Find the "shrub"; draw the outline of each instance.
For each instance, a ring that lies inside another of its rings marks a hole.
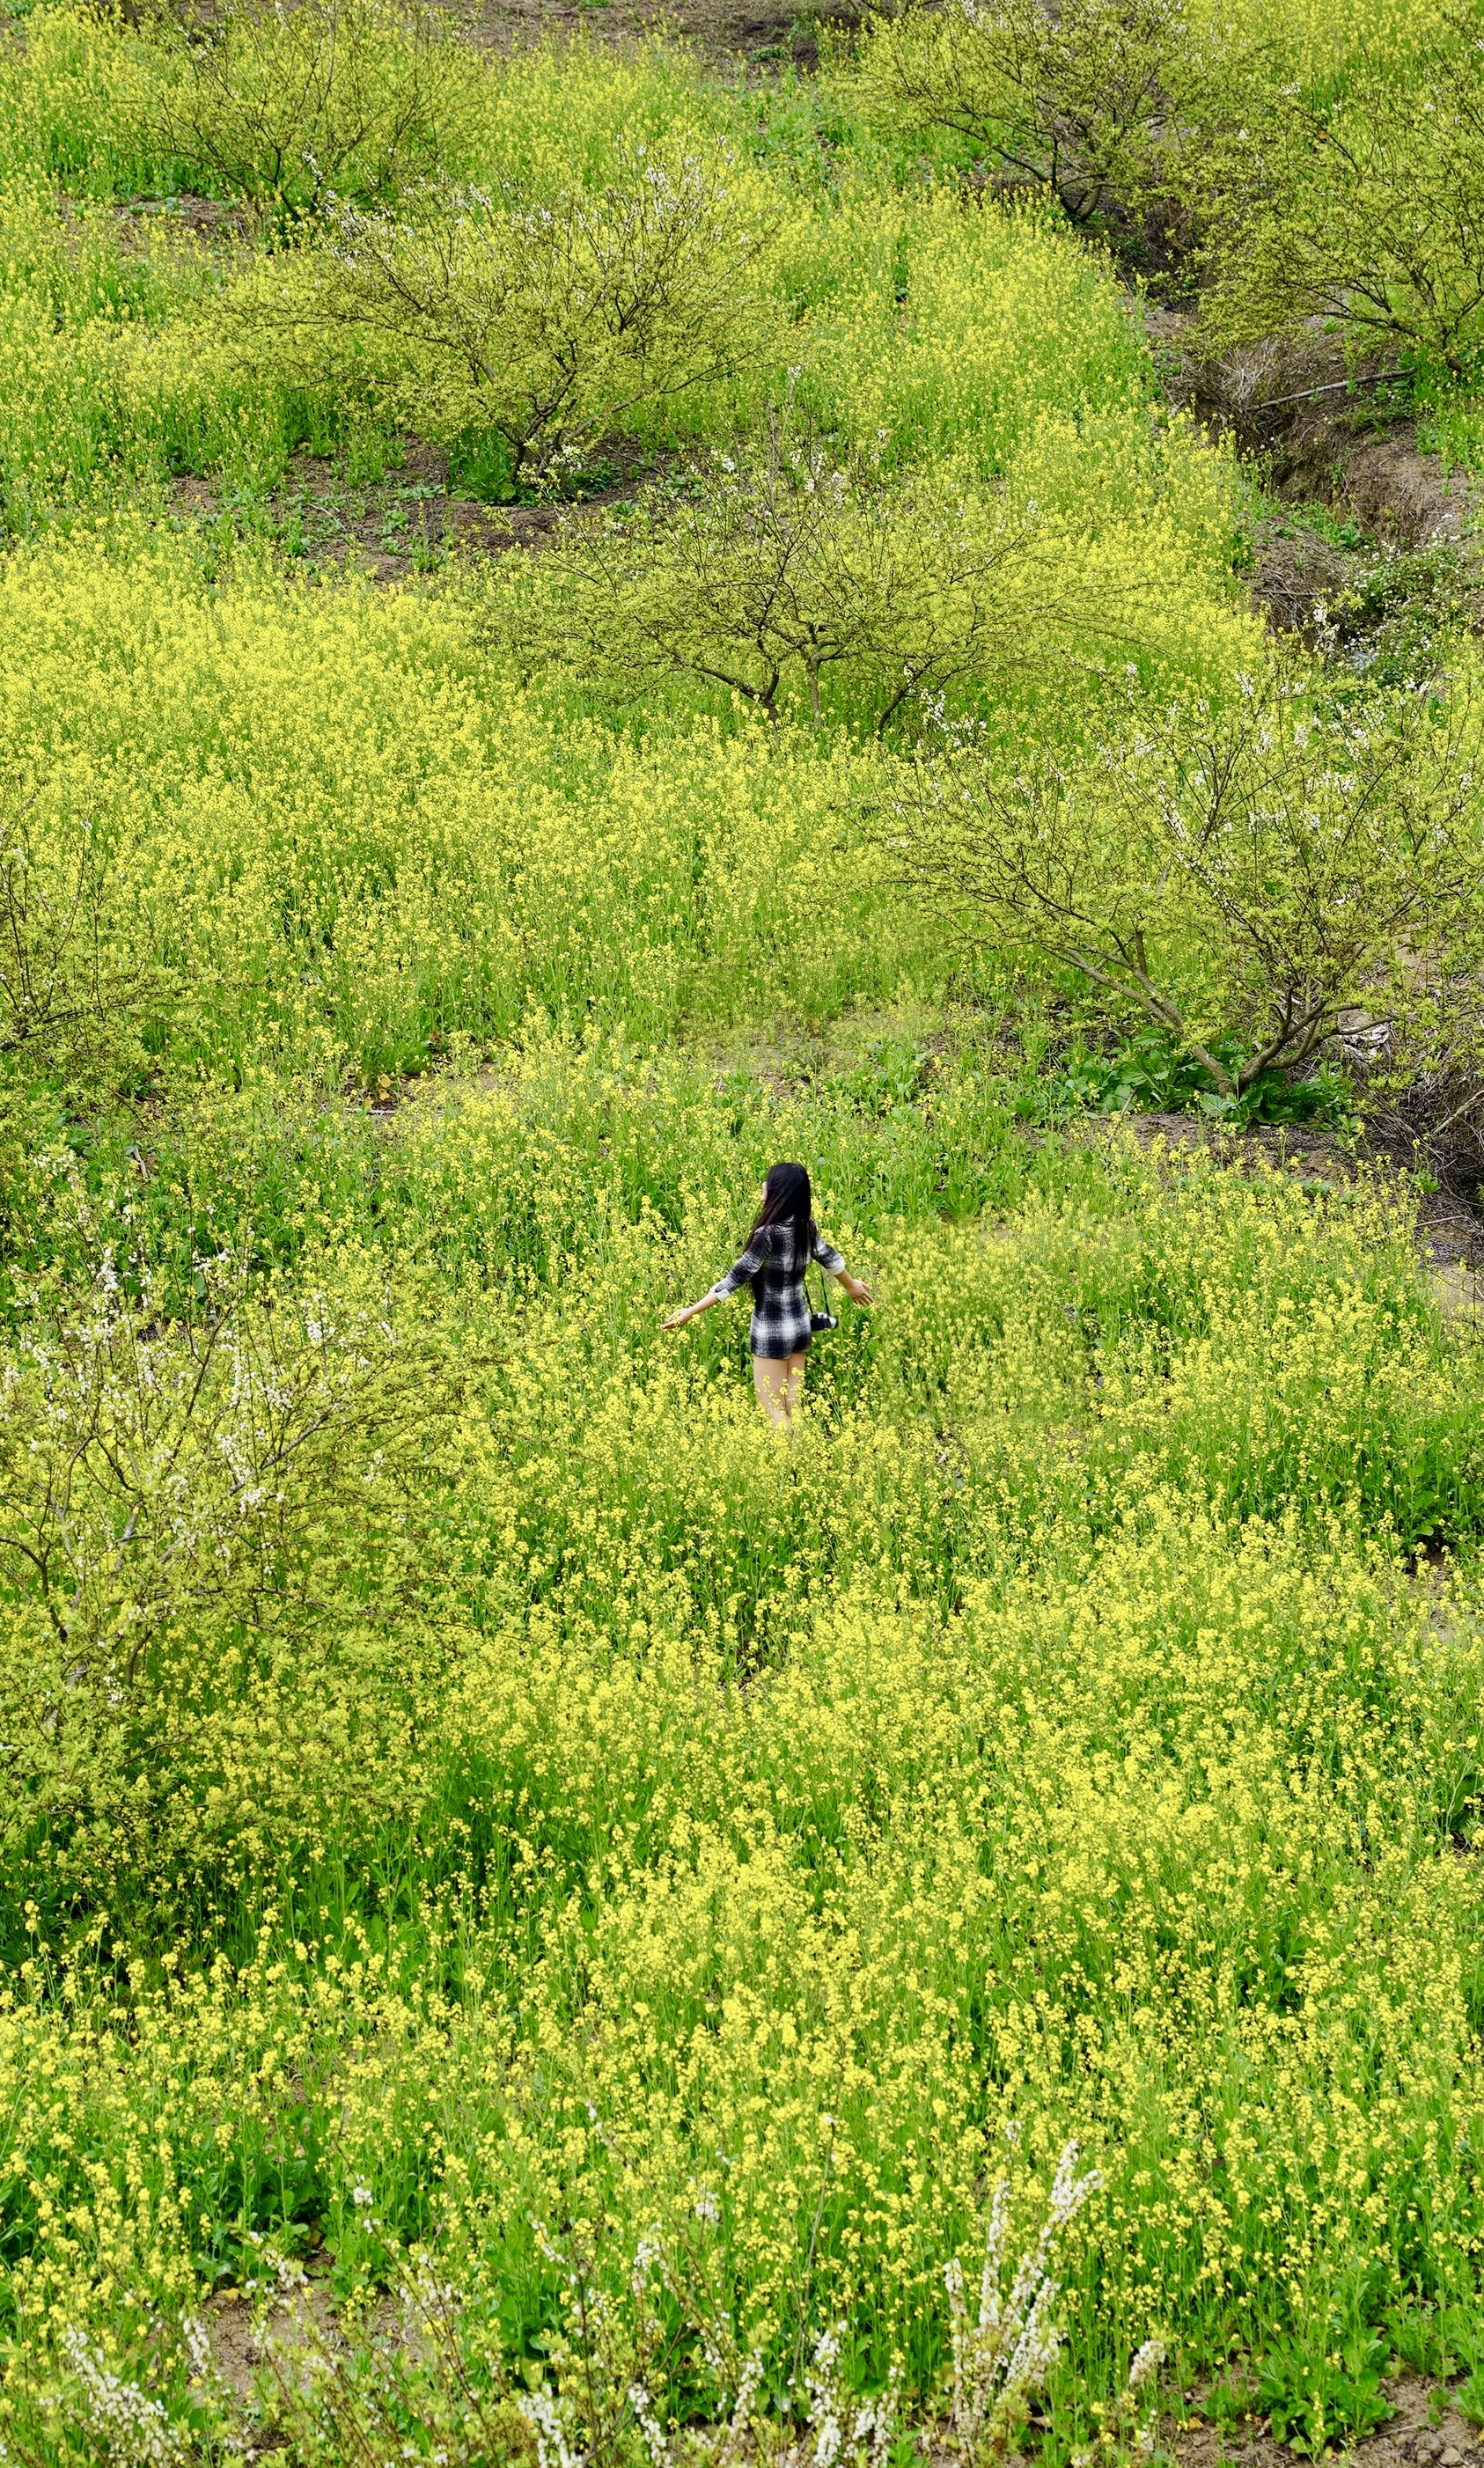
[[[1213,279],[1203,316],[1214,346],[1303,328],[1316,319],[1340,332],[1351,354],[1384,353],[1438,365],[1455,377],[1473,367],[1484,327],[1484,53],[1473,41],[1427,55],[1405,78],[1378,58],[1361,56],[1335,89],[1313,102],[1299,89],[1270,90],[1252,124],[1190,166],[1208,198]]]
[[[1436,1033],[1442,1013],[1470,999],[1460,976],[1477,936],[1477,713],[1467,696],[1444,713],[1417,697],[1328,703],[1321,684],[1276,669],[1228,705],[1141,719],[1081,773],[1034,760],[1008,776],[969,743],[913,766],[890,826],[908,875],[938,896],[980,910],[996,933],[1078,976],[1116,1012],[1140,1011],[1202,1066],[1222,1095],[1234,1099],[1277,1066],[1300,1067],[1344,1029],[1375,1053],[1408,1035]],[[1222,1036],[1241,1039],[1245,1060],[1230,1067],[1216,1049]]]
[[[1162,185],[1162,146],[1168,124],[1210,108],[1212,63],[1176,0],[1066,0],[1053,11],[1034,0],[953,0],[940,10],[914,3],[897,14],[878,13],[871,20],[860,69],[866,95],[878,114],[919,127],[953,131],[1016,179],[1048,190],[1078,225],[1112,209],[1135,207]]]
[[[192,971],[165,963],[163,926],[137,871],[138,851],[127,829],[116,834],[107,819],[78,812],[68,800],[41,816],[34,798],[12,788],[0,807],[0,1257],[30,1233],[32,1162],[62,1131],[143,1085],[171,1018],[184,1005]]]
[[[599,194],[570,193],[551,202],[425,186],[395,216],[338,209],[331,249],[301,254],[290,272],[269,271],[240,292],[235,305],[256,326],[314,338],[341,329],[383,350],[381,396],[401,419],[443,438],[496,436],[509,453],[511,479],[545,475],[637,410],[718,380],[758,348],[751,272],[759,233],[743,200],[730,194],[724,157],[683,150],[652,157],[641,147],[620,153],[618,178]]]
[[[386,202],[460,153],[471,118],[475,67],[439,12],[400,0],[299,0],[287,9],[269,0],[233,0],[217,19],[154,22],[164,68],[148,119],[147,143],[199,185],[232,195],[279,227],[321,214],[331,199],[367,204]]]
[[[427,1547],[427,1475],[460,1404],[461,1377],[427,1327],[399,1330],[385,1287],[355,1259],[327,1263],[321,1282],[288,1299],[255,1291],[241,1257],[197,1260],[194,1297],[138,1259],[96,1243],[91,1285],[57,1292],[51,1279],[31,1286],[26,1334],[0,1369],[0,1582],[11,1646],[0,1697],[15,1796],[4,1819],[9,1855],[23,1862],[44,1837],[58,1858],[54,1879],[66,1896],[108,1895],[126,1869],[202,1881],[273,1850],[285,1824],[332,1826],[354,1701],[391,1753],[406,1714],[370,1704],[397,1670],[412,1680],[419,1567]],[[246,1710],[285,1751],[259,1762],[245,1800],[232,1781]],[[86,1227],[91,1204],[73,1172],[76,1211]]]
[[[66,807],[38,829],[34,799],[12,790],[0,811],[0,1088],[13,1080],[42,1079],[72,1094],[128,1077],[144,1059],[139,1031],[151,1013],[170,1008],[178,986],[156,957],[162,934],[130,864],[131,850],[110,847],[92,818]]]
[[[822,688],[835,672],[879,735],[902,712],[917,718],[923,698],[969,679],[982,685],[1053,655],[1072,618],[1055,559],[1043,550],[1034,509],[1017,513],[985,490],[925,475],[890,479],[871,460],[775,421],[762,446],[743,446],[692,469],[688,491],[651,490],[606,525],[571,521],[562,555],[569,592],[552,604],[553,651],[576,650],[594,670],[621,682],[679,672],[719,684],[778,719],[792,688],[802,687],[814,723],[823,718]]]

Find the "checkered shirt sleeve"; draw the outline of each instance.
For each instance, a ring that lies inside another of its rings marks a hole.
[[[762,1269],[770,1253],[769,1228],[761,1228],[755,1232],[748,1245],[733,1266],[713,1287],[705,1299],[719,1301],[728,1299]]]
[[[763,1269],[774,1253],[773,1236],[786,1229],[760,1228],[730,1269],[713,1287],[705,1299],[719,1301],[729,1298]],[[844,1256],[817,1231],[811,1248],[811,1257],[833,1275],[839,1275],[845,1268]],[[791,1273],[802,1281],[805,1266],[793,1256],[793,1244],[787,1242],[787,1254],[776,1262],[778,1272],[787,1277]]]

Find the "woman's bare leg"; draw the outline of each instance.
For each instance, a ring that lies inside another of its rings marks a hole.
[[[807,1360],[806,1353],[797,1352],[785,1360],[753,1357],[755,1394],[775,1428],[785,1428],[794,1421],[801,1402]]]
[[[799,1358],[790,1358],[787,1360],[754,1356],[753,1360],[754,1382],[757,1399],[775,1428],[786,1428],[789,1418],[790,1406],[788,1383],[793,1361]]]

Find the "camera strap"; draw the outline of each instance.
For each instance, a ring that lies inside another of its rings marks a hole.
[[[811,1329],[824,1334],[837,1325],[837,1316],[830,1312],[828,1289],[824,1286],[823,1271],[820,1272],[820,1296],[821,1308],[817,1314],[813,1311],[812,1300],[808,1284],[808,1269],[806,1269],[805,1284],[805,1296],[810,1312]]]

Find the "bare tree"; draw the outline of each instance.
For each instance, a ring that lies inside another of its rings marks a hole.
[[[1272,1067],[1301,1067],[1344,1028],[1363,1025],[1373,1038],[1432,1029],[1476,964],[1480,940],[1479,712],[1464,693],[1446,706],[1413,694],[1326,703],[1313,677],[1274,670],[1226,705],[1173,710],[1102,744],[1086,767],[1071,773],[1047,759],[1009,772],[969,738],[914,764],[884,829],[909,879],[951,905],[988,915],[995,934],[1055,967],[1075,971],[1116,1010],[1142,1012],[1209,1071],[1218,1088],[1233,1098]],[[1246,1047],[1245,1060],[1230,1070],[1212,1048],[1228,1035]]]
[[[53,1878],[69,1868],[96,1894],[101,1875],[148,1874],[165,1889],[253,1839],[292,1840],[344,1783],[333,1763],[314,1765],[326,1708],[338,1703],[375,1725],[421,1653],[440,1651],[419,1615],[472,1359],[460,1354],[431,1310],[391,1301],[375,1264],[342,1254],[294,1293],[250,1274],[243,1255],[197,1260],[198,1298],[182,1300],[145,1262],[99,1244],[81,1177],[74,1177],[78,1235],[94,1250],[89,1287],[30,1281],[21,1326],[0,1360],[0,1595],[9,1646],[0,1676],[0,1764],[12,1796],[0,1811],[0,1844],[22,1867],[44,1838]],[[312,1751],[308,1767],[250,1757],[252,1803],[216,1787],[259,1733],[275,1740],[286,1721]]]
[[[391,1322],[383,1297],[368,1291],[312,1294],[280,1310],[252,1291],[244,1268],[231,1256],[197,1263],[206,1301],[183,1314],[170,1313],[156,1279],[129,1277],[103,1247],[89,1290],[61,1311],[53,1334],[26,1338],[0,1372],[6,1439],[0,1446],[0,1585],[42,1616],[66,1657],[72,1687],[132,1688],[144,1657],[172,1621],[215,1610],[251,1620],[259,1598],[290,1591],[299,1536],[346,1501],[367,1502],[368,1467],[400,1468],[409,1430],[424,1430],[444,1407],[435,1391],[424,1394],[428,1364]]]
[[[1076,223],[1114,206],[1136,205],[1159,185],[1162,145],[1168,125],[1210,104],[1211,49],[1194,34],[1179,0],[948,0],[940,8],[915,1],[902,11],[879,11],[872,18],[862,61],[866,89],[881,114],[910,126],[946,128],[969,139],[1012,176],[1049,190]]]

